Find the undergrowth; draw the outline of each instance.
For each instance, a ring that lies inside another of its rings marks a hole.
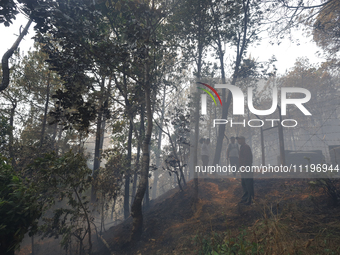
[[[197,233],[194,239],[194,243],[197,248],[196,254],[203,255],[242,255],[265,254],[263,255],[294,254],[303,255],[308,254],[331,255],[340,254],[340,223],[332,221],[328,223],[323,221],[316,217],[312,218],[309,211],[303,211],[297,206],[294,207],[290,206],[287,209],[275,214],[271,207],[265,206],[266,208],[262,207],[263,217],[255,222],[252,226],[247,228],[243,227],[237,231],[229,231],[221,233],[213,232],[209,234]],[[261,210],[258,205],[254,210]]]

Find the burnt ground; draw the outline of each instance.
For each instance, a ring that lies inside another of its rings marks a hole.
[[[122,223],[107,230],[101,237],[107,243],[106,247],[100,239],[93,237],[93,250],[95,255],[114,255],[175,254],[199,254],[201,238],[208,238],[215,233],[225,238],[238,236],[241,231],[247,230],[247,238],[258,243],[266,243],[265,248],[260,254],[340,254],[340,207],[333,207],[322,188],[311,189],[306,179],[254,179],[255,197],[255,204],[250,206],[238,204],[242,191],[240,179],[199,179],[199,200],[194,209],[193,198],[194,190],[193,181],[188,182],[187,186],[182,193],[177,189],[169,191],[153,201],[149,210],[144,211],[144,230],[141,240],[135,244],[128,243],[131,232],[132,224],[131,217]],[[48,249],[40,247],[41,252],[35,255],[46,254],[62,254],[59,248],[54,248],[52,253],[50,244]],[[29,246],[23,246],[20,255],[29,254]]]

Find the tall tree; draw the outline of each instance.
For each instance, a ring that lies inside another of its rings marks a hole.
[[[235,60],[233,68],[233,73],[231,79],[231,85],[235,85],[239,77],[239,73],[241,65],[243,59],[247,49],[251,43],[259,39],[258,35],[260,32],[259,28],[261,25],[263,16],[263,12],[260,8],[261,1],[255,0],[239,0],[239,12],[238,10],[237,15],[227,20],[230,21],[229,26],[231,37],[230,44],[236,48]],[[224,138],[225,128],[226,125],[219,125],[218,134],[215,153],[213,164],[219,164],[222,150],[222,146]],[[221,119],[227,119],[229,107],[231,103],[232,95],[229,90],[226,100],[223,105],[222,115]]]
[[[195,69],[194,74],[195,78],[195,82],[201,81],[203,68],[205,63],[204,60],[207,53],[207,49],[211,39],[211,30],[212,26],[210,14],[209,1],[207,0],[194,1],[190,0],[188,1],[184,1],[179,3],[174,12],[171,23],[174,27],[176,37],[179,42],[179,47],[181,47],[183,56],[183,65],[186,65],[191,62],[195,62]],[[196,164],[197,166],[198,159],[198,155],[199,121],[199,93],[195,89],[194,96],[194,108],[192,116],[194,121],[194,134],[192,138],[191,147],[192,145],[191,162],[190,167],[193,169]],[[196,203],[198,200],[198,179],[196,175],[194,177],[195,192],[193,206],[195,207]],[[187,14],[191,12],[191,16]]]
[[[45,44],[45,49],[49,54],[50,62],[58,72],[64,81],[63,89],[57,91],[56,96],[59,107],[53,114],[58,120],[64,121],[67,127],[81,128],[86,129],[99,116],[95,106],[96,101],[94,96],[100,84],[92,77],[119,74],[125,74],[135,86],[140,88],[144,96],[139,98],[138,104],[145,104],[147,126],[143,146],[143,153],[141,177],[135,199],[132,205],[131,212],[133,219],[133,231],[132,240],[138,239],[142,231],[142,217],[141,204],[146,188],[149,172],[149,144],[151,139],[153,110],[154,99],[160,84],[156,79],[158,63],[163,60],[164,50],[163,42],[159,38],[162,32],[163,4],[157,4],[153,1],[142,3],[138,1],[107,1],[96,3],[89,1],[55,1],[50,13],[50,18],[44,20],[38,28],[42,33],[49,32],[52,36],[45,35],[38,38]]]

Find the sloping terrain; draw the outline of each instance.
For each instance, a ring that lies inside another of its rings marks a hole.
[[[131,217],[122,223],[109,229],[103,233],[102,238],[92,237],[94,255],[114,255],[193,254],[206,254],[207,247],[214,246],[217,241],[232,248],[241,247],[238,243],[246,239],[249,247],[242,253],[234,254],[340,254],[340,207],[330,206],[330,201],[322,188],[311,189],[305,179],[255,179],[254,183],[255,193],[255,204],[248,206],[238,204],[242,191],[240,179],[199,179],[199,200],[194,211],[193,196],[194,188],[191,180],[182,193],[177,189],[170,190],[151,203],[150,209],[144,212],[144,232],[140,241],[133,245],[128,243],[131,231],[132,221]],[[49,244],[47,248],[42,245],[35,255],[44,254],[49,250],[49,255],[56,254],[63,254],[59,248]],[[20,255],[26,255],[29,248],[23,245]],[[255,247],[257,251],[250,251]]]
[[[340,209],[329,206],[327,198],[323,193],[321,189],[311,190],[306,180],[282,179],[256,179],[254,183],[256,201],[254,205],[248,206],[238,204],[242,191],[240,179],[199,179],[199,201],[195,212],[193,208],[193,181],[189,182],[183,193],[172,191],[156,200],[152,208],[145,212],[145,230],[140,242],[132,246],[127,243],[131,230],[131,219],[117,226],[110,228],[103,236],[110,247],[112,253],[108,253],[108,248],[96,246],[96,254],[198,254],[203,239],[215,233],[223,235],[228,232],[230,236],[237,236],[244,229],[262,236],[268,244],[272,241],[266,239],[267,234],[275,236],[281,244],[276,244],[280,249],[287,249],[283,254],[288,254],[289,248],[304,254],[315,254],[307,249],[317,249],[311,244],[320,245],[317,243],[333,240],[336,249],[337,241],[331,236],[340,233]],[[270,226],[266,223],[268,233],[264,233],[263,221],[271,218]],[[324,247],[317,247],[318,254],[338,254],[322,252]],[[313,241],[318,237],[323,237],[328,234],[328,239]],[[300,241],[292,247],[290,239]],[[283,230],[274,230],[279,227]],[[329,243],[327,247],[333,246]],[[333,228],[328,232],[329,227]]]

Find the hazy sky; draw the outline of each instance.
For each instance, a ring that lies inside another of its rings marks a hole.
[[[287,40],[284,41],[279,45],[270,46],[269,39],[262,39],[260,46],[255,47],[251,47],[248,51],[251,55],[253,57],[259,61],[266,61],[273,55],[275,55],[277,60],[276,65],[279,74],[283,74],[288,69],[294,66],[296,58],[301,57],[308,57],[311,63],[319,63],[324,61],[316,56],[316,52],[320,50],[312,40],[311,38],[304,38],[301,33],[296,33],[296,39],[299,38],[300,42],[299,46]],[[10,48],[19,33],[20,26],[24,27],[27,22],[26,18],[21,15],[20,14],[10,27],[6,27],[1,23],[0,28],[1,39],[0,46],[0,56],[2,57],[6,50]],[[30,28],[29,32],[19,46],[21,50],[27,51],[31,47],[33,47],[33,39],[30,39],[34,36],[33,23]]]

